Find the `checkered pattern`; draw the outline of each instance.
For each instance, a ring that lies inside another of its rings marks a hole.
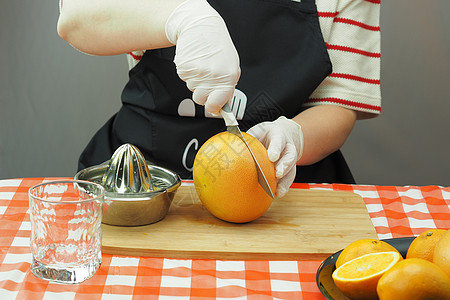
[[[315,274],[321,262],[317,261],[233,261],[136,257],[113,256],[104,254],[101,267],[91,279],[76,285],[65,285],[50,283],[36,278],[30,271],[31,256],[29,247],[30,225],[28,210],[28,190],[32,185],[61,178],[34,178],[26,179],[0,180],[0,299],[131,299],[284,299],[324,299],[315,283]],[[417,235],[426,229],[435,228],[450,229],[450,188],[434,186],[414,187],[371,186],[328,184],[294,184],[292,188],[336,190],[353,192],[363,197],[379,238],[387,238]]]
[[[322,189],[340,191],[347,191],[355,193],[359,195],[363,198],[370,216],[373,224],[380,239],[392,238],[410,236],[416,236],[425,230],[435,228],[446,229],[450,229],[450,187],[430,186],[406,186],[402,187],[394,186],[345,185],[339,184],[294,184],[293,187],[307,189]]]

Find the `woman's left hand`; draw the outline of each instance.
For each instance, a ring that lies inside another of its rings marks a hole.
[[[256,125],[249,129],[247,132],[259,140],[267,149],[269,159],[275,164],[277,181],[278,181],[276,193],[277,198],[285,195],[288,191],[295,178],[297,161],[301,158],[303,151],[303,135],[301,126],[293,120],[281,117],[276,120],[271,122],[263,122]]]

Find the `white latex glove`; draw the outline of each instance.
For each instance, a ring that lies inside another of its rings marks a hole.
[[[296,172],[296,162],[301,158],[303,151],[303,133],[300,125],[294,121],[283,116],[272,122],[263,122],[256,125],[249,129],[247,132],[259,140],[267,149],[269,159],[275,164],[277,181],[278,185],[277,184],[276,197],[283,197],[288,191],[295,178]]]
[[[205,106],[206,111],[214,114],[218,114],[223,105],[231,99],[240,74],[239,57],[222,17],[212,8],[206,0],[187,0],[180,4],[170,15],[165,25],[166,35],[171,43],[176,44],[175,62],[179,77],[186,82],[187,86],[193,93],[193,100],[197,103]]]

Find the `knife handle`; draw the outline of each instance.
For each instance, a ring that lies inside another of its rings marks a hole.
[[[228,101],[222,108],[220,112],[225,122],[226,126],[238,126],[238,123],[234,115],[231,110],[230,105],[229,107]]]

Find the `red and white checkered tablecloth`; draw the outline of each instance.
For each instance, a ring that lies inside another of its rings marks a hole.
[[[28,189],[33,185],[58,178],[28,178],[22,179],[0,180],[0,299],[175,299],[324,299],[315,283],[315,275],[321,261],[232,261],[113,256],[104,254],[101,267],[91,279],[76,285],[65,285],[52,283],[36,278],[30,271],[31,256],[29,247],[30,225],[28,210]],[[349,191],[358,194],[363,198],[377,233],[380,239],[417,235],[425,230],[433,228],[450,229],[450,187],[431,186],[411,187],[385,186],[327,184],[294,184],[293,188]]]

